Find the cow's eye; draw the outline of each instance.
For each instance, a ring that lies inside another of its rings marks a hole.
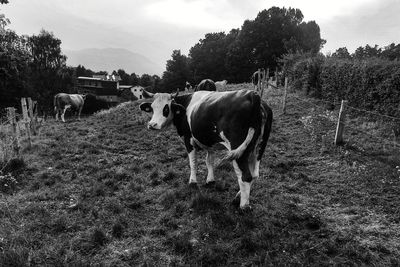
[[[163,115],[164,117],[168,117],[169,113],[169,108],[168,104],[166,104],[163,109]]]

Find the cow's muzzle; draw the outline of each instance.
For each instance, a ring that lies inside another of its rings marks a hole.
[[[148,129],[153,130],[158,130],[161,128],[157,127],[157,123],[153,122],[149,122],[147,126]]]

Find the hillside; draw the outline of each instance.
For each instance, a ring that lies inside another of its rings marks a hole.
[[[118,48],[109,48],[101,49],[92,48],[75,51],[73,50],[66,50],[65,53],[67,56],[67,65],[76,66],[81,65],[94,71],[107,70],[105,71],[112,72],[113,70],[124,69],[128,74],[135,73],[140,75],[143,74],[149,74],[151,75],[156,74],[160,76],[164,70],[163,63],[154,63],[146,57],[140,54],[132,52],[126,49]]]
[[[225,163],[217,169],[216,176],[219,180],[214,188],[204,188],[206,173],[205,152],[199,154],[199,191],[188,188],[189,166],[184,146],[173,128],[161,132],[149,131],[144,127],[150,116],[139,112],[138,103],[128,103],[79,121],[73,120],[65,124],[48,121],[31,149],[24,151],[25,166],[15,163],[8,166],[18,180],[17,190],[12,194],[3,195],[0,204],[0,265],[28,266],[43,265],[71,266],[103,264],[107,266],[142,266],[189,265],[205,266],[298,265],[400,265],[400,259],[400,178],[395,166],[400,164],[400,155],[389,148],[383,149],[376,143],[354,132],[347,132],[348,144],[335,148],[331,143],[335,125],[333,113],[316,109],[317,102],[290,93],[286,116],[281,113],[282,91],[270,91],[265,95],[274,112],[273,130],[261,167],[261,178],[254,183],[251,194],[252,213],[242,214],[230,204],[238,189],[237,180],[231,165]],[[228,85],[229,89],[250,88],[248,84]],[[294,98],[299,97],[313,104],[306,105]]]

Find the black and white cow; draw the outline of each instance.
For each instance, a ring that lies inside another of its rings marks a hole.
[[[216,86],[213,80],[209,79],[204,79],[197,85],[194,91],[216,91]]]
[[[192,89],[192,88],[191,84],[187,81],[186,80],[185,87],[185,91],[188,91]]]
[[[161,93],[153,94],[146,92],[145,97],[154,99],[152,103],[141,103],[140,109],[147,112],[154,112],[147,126],[149,130],[160,130],[172,124],[176,127],[178,133],[183,139],[188,153],[191,171],[189,180],[189,184],[197,184],[196,167],[196,150],[203,149],[207,150],[206,164],[208,171],[207,184],[214,182],[214,148],[217,144],[221,144],[229,150],[225,159],[233,161],[233,166],[238,179],[240,190],[235,197],[240,197],[240,207],[245,209],[249,204],[250,187],[259,174],[260,161],[263,154],[270,134],[272,121],[272,112],[266,103],[262,102],[259,95],[255,92],[250,90],[241,90],[240,91],[218,92],[200,91],[184,95]]]
[[[85,99],[85,95],[77,94],[72,94],[60,93],[54,96],[54,109],[56,113],[55,118],[57,121],[59,113],[61,115],[61,119],[64,123],[65,122],[65,118],[64,118],[66,110],[70,108],[75,109],[78,113],[78,119],[80,119],[80,115],[84,104]]]

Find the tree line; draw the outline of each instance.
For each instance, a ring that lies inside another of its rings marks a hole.
[[[287,8],[271,7],[270,9],[261,11],[254,20],[245,20],[240,29],[233,29],[227,33],[222,32],[212,33],[207,33],[203,39],[191,47],[187,56],[182,54],[180,50],[174,50],[171,59],[167,61],[166,70],[162,76],[162,84],[161,88],[167,91],[172,91],[183,87],[186,81],[196,84],[201,80],[205,78],[216,80],[226,79],[233,83],[246,82],[250,81],[250,77],[257,68],[269,68],[274,69],[278,66],[280,58],[285,54],[300,51],[314,54],[318,53],[326,41],[321,39],[319,25],[314,21],[304,22],[301,10],[293,8]]]
[[[319,26],[314,21],[304,22],[302,12],[298,9],[273,7],[269,9],[261,11],[254,20],[246,20],[240,29],[233,29],[227,33],[206,33],[205,37],[191,47],[188,55],[184,55],[178,50],[173,50],[171,59],[166,62],[166,68],[161,78],[156,75],[144,74],[140,76],[134,73],[128,74],[122,69],[111,72],[121,77],[120,85],[141,85],[154,92],[172,92],[178,88],[183,89],[186,81],[196,84],[205,77],[215,80],[227,79],[231,83],[248,82],[252,73],[258,68],[275,68],[279,63],[280,58],[285,54],[296,51],[301,51],[315,54],[319,52],[326,40],[321,39]],[[60,92],[75,93],[76,78],[80,76],[91,76],[95,74],[108,74],[104,71],[93,71],[80,65],[75,67],[66,65],[66,56],[62,53],[60,40],[52,33],[41,29],[39,34],[30,36],[19,35],[14,31],[7,28],[10,22],[4,15],[0,13],[0,107],[11,106],[18,106],[20,97],[29,96],[39,101],[43,107],[51,108],[52,96]],[[7,4],[8,0],[0,0],[2,4]]]
[[[374,57],[393,61],[394,60],[400,60],[400,44],[391,43],[391,44],[382,48],[377,45],[371,46],[368,44],[364,47],[360,46],[351,54],[349,53],[347,48],[345,47],[338,48],[335,52],[327,56],[330,57],[344,59],[353,59],[360,60]]]

